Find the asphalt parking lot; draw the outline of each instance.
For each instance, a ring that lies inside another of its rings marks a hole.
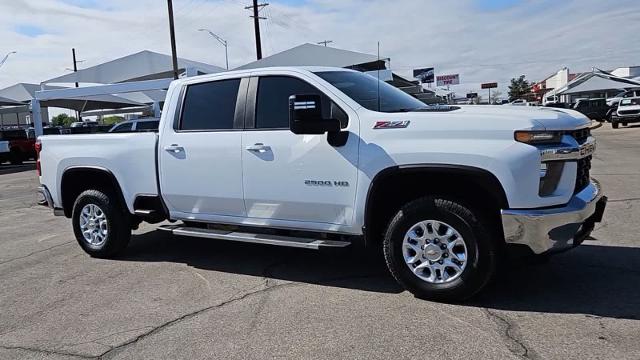
[[[136,232],[126,253],[115,261],[89,258],[76,244],[68,218],[54,217],[49,210],[36,205],[37,178],[32,164],[16,167],[0,165],[0,359],[47,359],[102,358],[109,359],[176,358],[209,359],[320,358],[385,359],[394,358],[541,359],[640,359],[640,223],[640,126],[612,130],[608,124],[595,131],[599,143],[591,174],[600,180],[610,200],[605,217],[585,244],[572,251],[552,257],[547,263],[511,265],[508,274],[473,301],[462,305],[440,304],[417,299],[397,286],[382,264],[355,253],[318,253],[311,251],[174,237],[146,225]]]

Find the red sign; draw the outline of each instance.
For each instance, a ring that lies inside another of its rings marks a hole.
[[[493,83],[485,83],[481,84],[481,88],[484,89],[498,88],[498,84],[495,82],[491,82]]]

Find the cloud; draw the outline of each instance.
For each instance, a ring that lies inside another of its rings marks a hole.
[[[632,35],[640,32],[640,1],[622,0],[613,4],[597,0],[545,1],[485,0],[437,1],[409,0],[397,1],[333,0],[275,0],[260,13],[269,19],[261,21],[264,54],[269,55],[306,42],[315,43],[329,38],[335,47],[374,54],[379,40],[382,55],[391,57],[391,68],[408,77],[413,68],[435,66],[437,74],[459,73],[462,84],[455,91],[478,90],[480,82],[498,81],[503,91],[510,78],[524,74],[530,79],[539,80],[565,66],[574,71],[587,71],[593,66],[605,69],[636,64],[640,51],[640,38]],[[0,53],[18,50],[0,70],[0,88],[19,82],[38,82],[63,74],[71,64],[71,47],[76,48],[79,59],[86,60],[81,66],[90,66],[145,49],[170,54],[166,8],[164,0],[114,0],[107,2],[87,0],[19,0],[0,3]],[[252,20],[244,6],[250,1],[174,0],[175,17],[179,57],[224,66],[224,47],[197,28],[208,28],[229,41],[230,66],[235,67],[256,59]],[[17,29],[25,24],[44,31],[35,37]]]

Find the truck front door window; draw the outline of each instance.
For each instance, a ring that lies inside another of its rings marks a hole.
[[[268,76],[259,78],[259,83],[257,96],[256,117],[255,127],[261,129],[289,129],[289,96],[299,94],[314,94],[321,95],[323,99],[323,117],[328,118],[335,118],[340,120],[343,128],[347,126],[348,120],[346,113],[341,109],[319,90],[305,81],[293,77],[283,76]]]

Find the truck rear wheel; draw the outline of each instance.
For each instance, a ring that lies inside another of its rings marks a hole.
[[[612,121],[612,128],[617,129],[619,127],[619,123],[615,121]]]
[[[76,239],[85,252],[93,257],[104,258],[109,258],[116,255],[127,247],[131,234],[131,228],[129,216],[121,208],[114,197],[97,190],[86,190],[78,196],[73,207],[72,218],[73,229]]]
[[[495,241],[472,210],[454,200],[441,197],[426,197],[411,202],[404,206],[390,222],[384,238],[384,255],[390,271],[398,282],[417,297],[441,301],[453,302],[468,299],[482,289],[493,276],[497,263],[497,247]]]

